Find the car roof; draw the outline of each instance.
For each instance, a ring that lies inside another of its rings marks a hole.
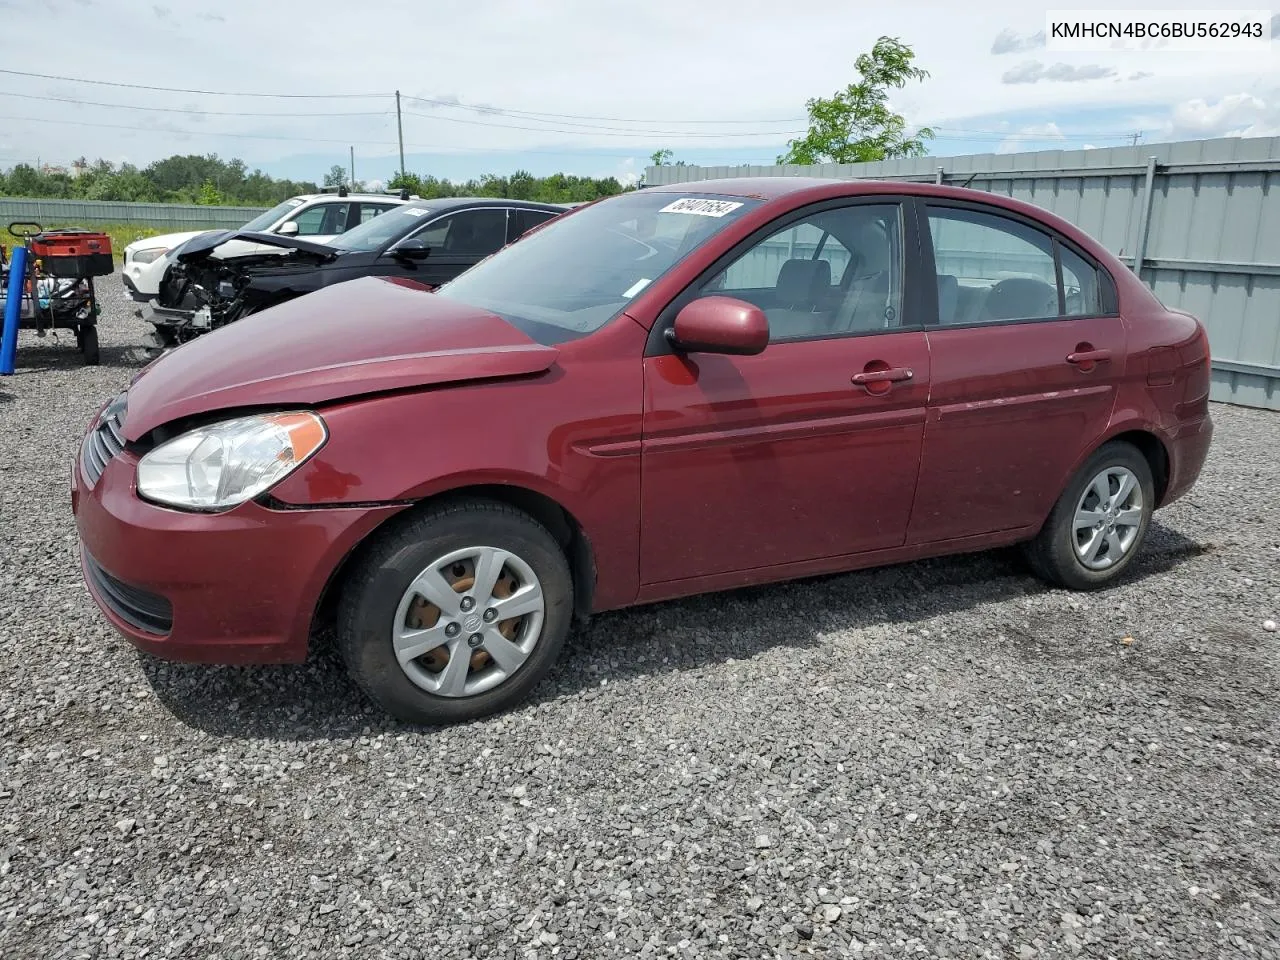
[[[646,187],[644,193],[733,196],[770,202],[786,199],[789,206],[847,197],[886,195],[919,197],[926,199],[963,201],[1022,215],[1054,230],[1081,246],[1096,258],[1109,261],[1111,256],[1099,242],[1065,219],[1042,207],[1013,197],[976,189],[900,180],[858,180],[831,178],[772,176],[711,179]]]
[[[364,200],[388,202],[399,204],[407,202],[400,197],[398,193],[389,194],[367,193],[350,193],[343,195],[334,192],[297,195],[290,199],[296,199],[306,202],[323,199]]]
[[[446,210],[461,207],[483,207],[487,206],[504,207],[516,207],[528,209],[544,210],[550,212],[562,212],[568,209],[568,205],[506,198],[480,197],[450,197],[444,198],[417,199],[409,202],[411,206],[424,207],[434,210]]]

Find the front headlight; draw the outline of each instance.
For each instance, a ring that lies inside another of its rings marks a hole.
[[[324,421],[315,413],[298,411],[241,417],[193,429],[155,448],[142,458],[137,467],[137,491],[142,497],[162,504],[190,510],[215,511],[228,509],[255,497],[282,480],[323,446],[328,437]]]
[[[130,262],[145,264],[154,262],[163,256],[168,252],[168,248],[149,248],[135,251],[130,254]]]

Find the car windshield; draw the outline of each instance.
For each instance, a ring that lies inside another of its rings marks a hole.
[[[240,229],[246,231],[265,231],[288,212],[302,204],[303,200],[299,198],[290,198],[263,213],[244,224]]]
[[[547,224],[440,287],[435,294],[499,314],[543,342],[560,342],[596,331],[619,313],[634,297],[709,238],[761,203],[738,197],[636,191],[602,201]]]
[[[398,207],[364,222],[348,230],[333,241],[332,245],[348,251],[375,252],[411,230],[414,226],[423,222],[423,218],[434,211],[431,207],[410,204]]]

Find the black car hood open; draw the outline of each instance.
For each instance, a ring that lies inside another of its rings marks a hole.
[[[239,240],[251,243],[268,245],[287,250],[293,250],[308,254],[326,262],[336,259],[340,252],[337,248],[321,243],[264,232],[223,230],[200,235],[186,242],[175,255],[176,260],[183,263],[191,263],[208,259],[218,247],[232,240]]]

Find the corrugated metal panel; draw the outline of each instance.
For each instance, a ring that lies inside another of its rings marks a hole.
[[[0,224],[21,220],[29,220],[48,225],[59,224],[136,224],[164,230],[187,230],[238,227],[268,208],[77,200],[0,198]]]
[[[855,179],[907,179],[933,182],[941,171],[944,182],[1014,197],[1035,204],[1076,224],[1129,262],[1142,245],[1144,192],[1148,159],[1154,157],[1157,164],[1141,274],[1165,304],[1197,314],[1207,326],[1215,360],[1213,399],[1280,410],[1280,137],[1272,138],[1231,138],[1099,149],[903,159],[862,164],[787,165],[743,168],[676,166],[648,167],[644,182],[655,185],[737,176],[816,176]]]

